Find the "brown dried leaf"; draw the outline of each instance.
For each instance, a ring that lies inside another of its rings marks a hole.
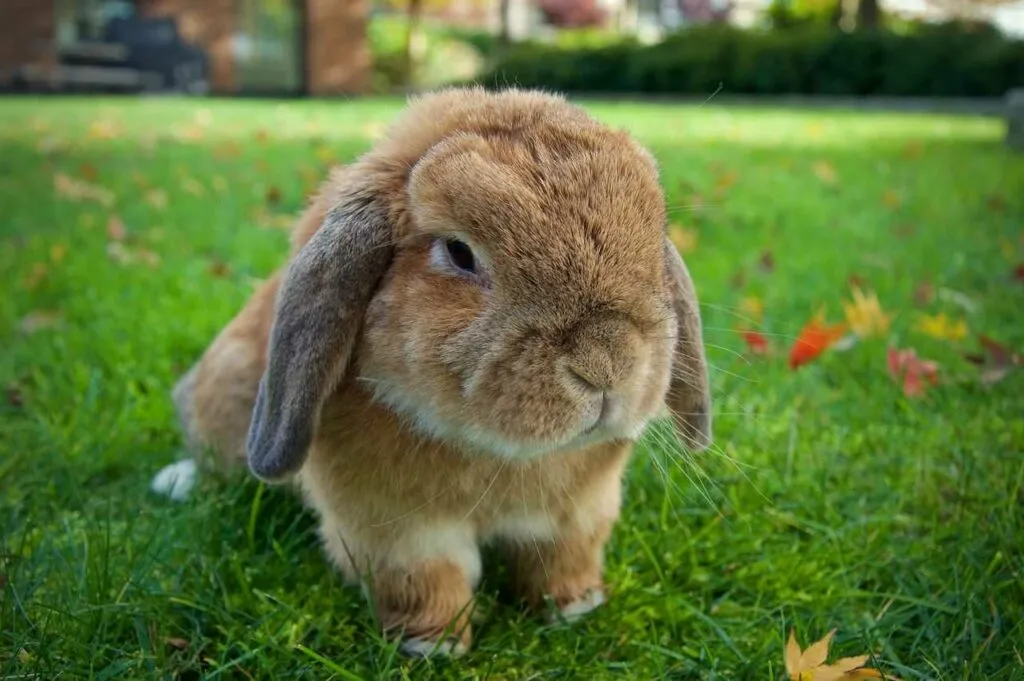
[[[902,205],[902,199],[900,194],[888,188],[883,194],[882,201],[885,206],[886,207],[891,210],[896,210]]]
[[[775,266],[773,253],[769,250],[765,250],[761,255],[758,262],[761,270],[766,273],[770,273],[773,272]]]
[[[12,382],[5,387],[5,395],[7,404],[18,409],[24,405],[24,401],[20,386],[16,383]],[[0,583],[0,588],[3,588],[3,583]]]
[[[992,212],[999,213],[1001,214],[1006,212],[1007,208],[1006,200],[1000,195],[996,194],[993,194],[986,198],[986,207]]]
[[[231,270],[230,266],[226,263],[220,260],[214,260],[209,265],[208,270],[211,275],[218,278],[222,278],[227,276],[230,274]]]
[[[123,222],[119,216],[112,215],[108,218],[107,225],[107,234],[108,238],[114,241],[123,241],[127,236],[127,230]]]
[[[819,180],[825,184],[831,186],[837,184],[838,180],[838,176],[833,166],[828,161],[823,160],[813,163],[812,170]]]
[[[265,198],[267,205],[278,205],[282,199],[282,192],[276,185],[272,185],[266,189]]]
[[[80,165],[79,169],[79,173],[86,182],[94,182],[98,176],[98,170],[92,163],[86,162]]]
[[[168,637],[164,639],[165,644],[172,648],[183,651],[188,649],[189,645],[188,641],[182,638],[174,637]]]
[[[59,197],[75,201],[92,201],[108,207],[113,203],[114,199],[113,193],[103,188],[71,177],[63,173],[56,173],[53,178],[55,192]]]
[[[30,313],[21,319],[19,323],[19,329],[26,334],[32,334],[42,330],[55,328],[61,325],[63,321],[63,317],[62,313],[56,310],[39,310]]]
[[[29,273],[25,278],[24,283],[25,287],[30,290],[37,288],[40,283],[45,279],[48,273],[48,267],[43,263],[35,263]]]

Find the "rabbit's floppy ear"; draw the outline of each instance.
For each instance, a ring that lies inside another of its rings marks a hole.
[[[701,319],[696,291],[688,270],[677,250],[667,236],[664,242],[666,282],[670,292],[677,321],[678,335],[674,351],[671,383],[666,400],[676,429],[687,447],[693,450],[702,450],[710,444],[712,437],[712,419],[708,372],[703,344]]]
[[[393,250],[391,227],[382,199],[357,191],[349,193],[327,213],[322,225],[295,256],[286,271],[277,298],[276,315],[270,337],[266,370],[260,382],[247,439],[248,468],[259,478],[269,482],[281,480],[301,468],[307,456],[324,401],[341,380],[347,368],[370,300],[390,262]]]

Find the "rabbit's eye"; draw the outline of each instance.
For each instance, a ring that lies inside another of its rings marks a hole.
[[[446,239],[445,246],[448,255],[453,265],[464,272],[471,273],[476,273],[476,265],[473,253],[470,247],[461,241],[454,239]]]

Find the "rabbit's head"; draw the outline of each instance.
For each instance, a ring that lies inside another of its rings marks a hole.
[[[624,133],[608,129],[557,96],[513,90],[495,94],[473,89],[445,91],[418,99],[377,147],[333,178],[333,205],[322,225],[296,253],[281,285],[265,374],[261,382],[248,442],[250,467],[261,479],[278,479],[300,469],[316,431],[321,406],[346,375],[362,382],[368,391],[426,437],[438,438],[464,451],[521,460],[607,441],[636,439],[667,403],[685,443],[699,450],[710,440],[710,404],[697,298],[686,267],[666,236],[664,199],[653,157]]]

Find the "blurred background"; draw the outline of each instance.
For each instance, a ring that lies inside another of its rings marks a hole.
[[[582,93],[646,93],[706,97],[721,87],[721,94],[947,97],[1000,97],[1024,81],[1024,0],[3,0],[0,4],[0,88],[9,91],[62,92],[173,92],[199,95],[318,96],[400,93],[471,81],[496,86],[512,83]]]

